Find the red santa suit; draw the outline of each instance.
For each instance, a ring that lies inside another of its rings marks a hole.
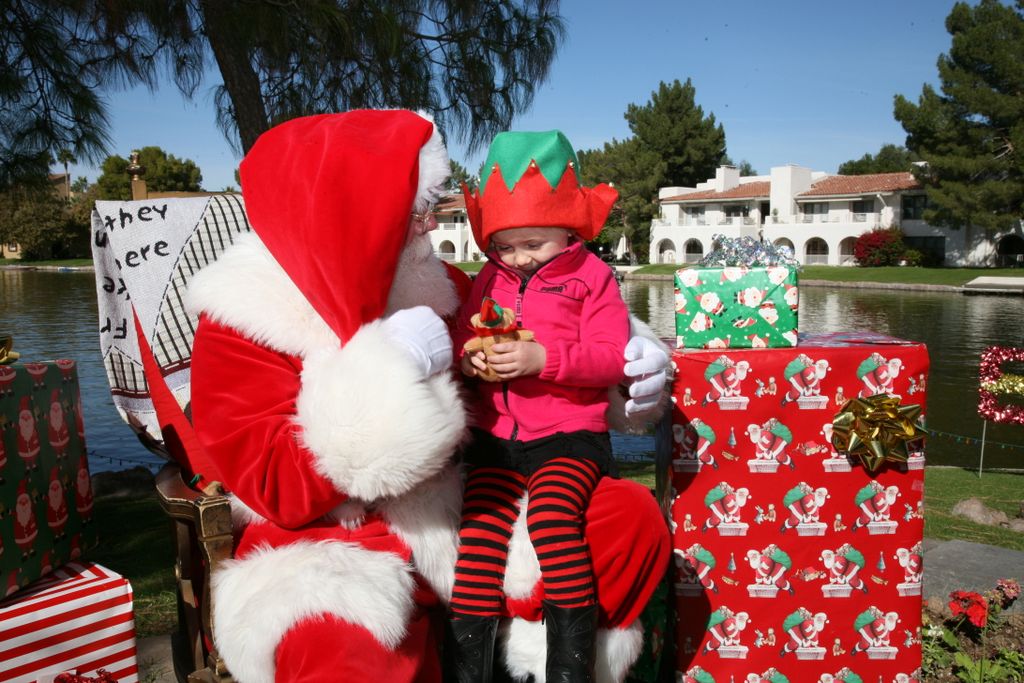
[[[69,439],[69,431],[63,407],[60,401],[60,390],[54,389],[51,396],[48,425],[48,440],[59,460],[65,457]]]
[[[24,557],[32,553],[38,530],[35,513],[30,496],[28,496],[26,482],[22,481],[19,485],[16,498],[14,526],[14,540]]]
[[[39,440],[35,417],[31,408],[29,397],[22,396],[18,417],[18,428],[17,443],[19,455],[23,460],[27,471],[38,467],[37,461],[40,449]]]
[[[93,494],[91,488],[91,483],[86,456],[84,454],[80,457],[75,484],[75,500],[76,510],[85,522],[90,519],[93,506]]]
[[[466,417],[452,372],[425,375],[381,319],[396,311],[425,303],[444,318],[459,309],[457,290],[424,234],[404,246],[411,212],[435,201],[450,170],[443,144],[431,122],[409,111],[361,111],[292,120],[264,134],[243,162],[240,178],[253,230],[193,279],[187,305],[200,316],[192,357],[192,411],[196,434],[221,482],[233,493],[239,537],[234,558],[214,575],[214,620],[219,652],[240,683],[340,680],[440,681],[437,641],[443,602],[451,594],[462,486],[453,458],[466,432]],[[593,496],[586,529],[609,540],[591,544],[608,633],[611,664],[624,674],[643,644],[637,618],[666,567],[668,551],[657,528],[664,525],[652,496],[639,485],[611,480]],[[538,574],[526,554],[527,559],[510,560],[508,613],[528,619],[539,619]],[[525,625],[521,650],[535,649],[539,633],[543,673],[543,631]]]
[[[64,488],[60,478],[60,473],[56,466],[52,468],[47,495],[47,524],[56,537],[62,537],[68,519],[68,514]]]

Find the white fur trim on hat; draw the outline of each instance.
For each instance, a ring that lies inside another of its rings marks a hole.
[[[296,400],[296,422],[303,428],[300,437],[304,446],[312,452],[316,469],[340,490],[365,501],[404,494],[442,470],[463,438],[466,427],[465,415],[454,380],[446,372],[427,378],[377,321],[362,326],[343,348],[318,349],[305,358],[301,378],[302,386]]]
[[[409,565],[392,553],[371,551],[349,543],[337,542],[303,543],[273,549],[260,549],[243,559],[226,561],[212,576],[215,639],[219,652],[237,680],[249,683],[272,683],[275,679],[275,649],[288,630],[304,619],[329,614],[366,629],[386,648],[396,648],[405,637],[408,620],[413,608],[414,581]]]
[[[421,211],[435,204],[445,189],[445,184],[451,173],[451,167],[444,141],[432,116],[422,111],[415,112],[433,124],[433,131],[431,137],[419,151],[419,164],[418,183],[414,206]]]
[[[544,683],[547,647],[546,642],[546,626],[541,622],[532,622],[521,619],[512,619],[502,630],[501,637],[504,643],[505,667],[515,680],[526,681],[531,675],[536,683]],[[643,627],[638,618],[630,627],[619,629],[598,629],[596,640],[595,679],[599,683],[622,683],[640,654],[643,646]]]

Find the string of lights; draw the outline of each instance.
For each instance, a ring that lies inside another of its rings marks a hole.
[[[981,438],[945,432],[929,428],[927,430],[930,437],[936,436],[961,444],[974,445],[983,443]],[[985,444],[986,448],[993,447],[1004,449],[1024,450],[1024,445],[1020,444],[1012,444],[1003,442],[999,442],[986,439]]]
[[[163,465],[163,461],[158,461],[152,458],[128,456],[112,456],[100,453],[94,449],[87,450],[89,461],[104,461],[111,464],[117,464],[123,466],[142,466],[150,469],[155,473]]]

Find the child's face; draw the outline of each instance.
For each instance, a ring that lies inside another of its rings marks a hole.
[[[507,266],[523,274],[530,274],[563,251],[568,246],[570,233],[567,229],[548,227],[524,227],[503,230],[495,233],[491,239],[492,247],[501,261]]]

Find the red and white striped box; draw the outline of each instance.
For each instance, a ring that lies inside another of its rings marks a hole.
[[[0,603],[0,683],[47,683],[62,672],[93,676],[101,668],[121,683],[137,683],[138,675],[131,586],[127,579],[97,564],[70,562]]]

